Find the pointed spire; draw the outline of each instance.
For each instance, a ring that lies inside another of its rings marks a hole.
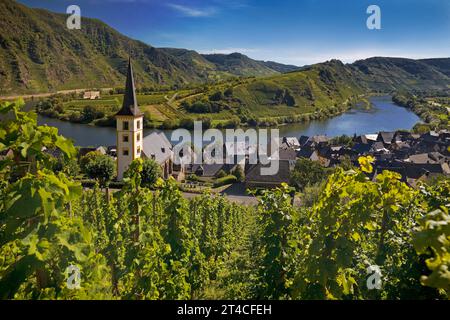
[[[139,116],[143,115],[139,108],[137,102],[132,65],[130,56],[128,63],[128,67],[127,74],[123,104],[121,109],[116,115]]]

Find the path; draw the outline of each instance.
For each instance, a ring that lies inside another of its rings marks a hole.
[[[230,201],[237,204],[243,204],[241,205],[251,206],[255,205],[259,202],[258,201],[255,197],[251,196],[245,196],[231,195],[221,194],[223,195]],[[183,196],[183,197],[187,199],[191,199],[196,197],[201,196],[201,194],[195,193],[182,192]]]
[[[68,90],[61,90],[54,92],[48,93],[44,93],[28,94],[18,95],[0,96],[0,100],[16,100],[20,98],[26,99],[37,98],[45,97],[49,97],[56,94],[64,94],[79,93],[92,90],[93,89],[72,89]],[[97,90],[103,91],[107,91],[113,89],[111,88],[101,88]]]

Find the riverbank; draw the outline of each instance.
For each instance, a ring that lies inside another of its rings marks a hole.
[[[241,115],[230,114],[228,119],[221,119],[217,113],[194,114],[186,113],[177,115],[172,119],[167,119],[162,122],[158,122],[153,119],[155,115],[144,105],[144,128],[150,129],[171,130],[178,128],[182,128],[192,130],[194,126],[194,121],[202,121],[204,128],[231,129],[239,128],[258,127],[266,128],[289,124],[302,123],[307,123],[311,121],[329,119],[343,114],[354,108],[361,108],[370,109],[371,105],[369,100],[369,96],[359,96],[348,99],[339,105],[335,105],[310,112],[301,112],[297,114],[270,116],[261,116],[256,119]],[[69,103],[51,100],[36,101],[35,106],[36,112],[42,116],[67,122],[100,127],[108,127],[115,128],[116,126],[114,115],[118,104],[117,96],[115,96],[113,105],[105,105],[108,100],[103,99],[101,100],[85,101],[83,106],[76,107],[66,105]]]
[[[369,99],[373,106],[369,109],[362,107],[349,110],[335,117],[321,120],[312,120],[307,122],[281,125],[275,126],[279,131],[280,136],[299,137],[303,135],[309,136],[320,135],[326,135],[330,137],[345,135],[351,136],[360,134],[373,133],[381,131],[394,131],[398,129],[410,130],[421,119],[412,112],[412,111],[394,104],[389,96],[374,96]],[[116,144],[116,129],[113,127],[101,127],[71,123],[45,117],[38,115],[38,122],[42,125],[46,124],[58,128],[60,133],[67,137],[73,139],[76,145],[84,147],[93,146],[107,146]],[[145,136],[154,132],[154,129],[145,129],[144,134]],[[170,140],[172,130],[163,130],[163,131]]]
[[[450,130],[450,93],[437,95],[427,94],[418,94],[414,95],[410,94],[401,94],[397,93],[391,98],[395,103],[412,111],[422,119],[424,123],[418,123],[414,126],[413,130],[418,133],[422,133],[434,130],[445,129]]]

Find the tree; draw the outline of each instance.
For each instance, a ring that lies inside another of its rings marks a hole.
[[[308,159],[301,158],[296,161],[294,169],[291,176],[291,185],[292,185],[301,190],[308,186],[310,186],[325,180],[328,175],[329,170],[325,168],[317,162],[312,161]]]
[[[157,182],[158,178],[162,177],[162,171],[160,165],[155,161],[152,159],[145,159],[143,162],[143,169],[141,175],[142,180],[141,183],[142,186],[146,186],[148,187],[152,186]]]
[[[67,160],[63,158],[57,158],[55,162],[53,167],[53,171],[58,172],[62,171],[63,172],[68,176],[72,177],[76,177],[80,172],[80,167],[76,159],[73,159]]]
[[[233,170],[232,175],[234,175],[236,178],[238,182],[244,182],[245,178],[245,174],[241,165],[237,165],[237,167]]]
[[[210,96],[209,95],[209,100],[212,101],[219,101],[223,99],[223,93],[220,91],[216,91],[215,93]]]
[[[83,173],[87,174],[87,168],[86,168],[89,162],[93,161],[97,156],[101,155],[101,153],[97,151],[90,151],[80,158],[79,165],[80,163],[80,168]]]
[[[85,166],[85,172],[90,178],[98,180],[102,187],[106,187],[111,180],[114,176],[115,172],[115,163],[113,159],[107,155],[97,154],[94,158],[87,162]]]
[[[227,88],[224,92],[224,96],[228,97],[228,98],[232,97],[233,93],[233,88],[231,87],[229,88]]]
[[[221,171],[220,169],[216,175],[216,178],[222,178],[228,175],[227,174],[222,168]]]
[[[105,114],[101,111],[96,110],[95,107],[88,105],[84,107],[82,113],[82,121],[86,123],[89,123],[96,119],[103,118]]]

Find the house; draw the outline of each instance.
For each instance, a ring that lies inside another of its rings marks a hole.
[[[381,142],[386,145],[390,145],[392,143],[394,136],[395,132],[381,132],[378,134],[377,141]]]
[[[86,91],[85,93],[84,91],[83,99],[87,99],[91,100],[100,99],[100,91]]]
[[[83,147],[79,149],[78,153],[78,157],[80,158],[86,155],[91,152],[96,152],[103,155],[107,154],[107,149],[102,146],[100,146],[96,148],[94,147]]]
[[[253,166],[247,173],[245,178],[245,182],[246,188],[252,189],[255,188],[275,188],[281,186],[282,183],[289,183],[290,181],[291,172],[293,168],[291,161],[287,160],[272,160],[279,162],[279,169],[277,174],[273,175],[262,175],[260,169],[270,167],[271,164],[264,165],[260,163]]]
[[[115,146],[108,146],[107,149],[107,154],[115,158],[116,156],[117,158],[117,147]]]
[[[325,135],[315,135],[310,138],[309,141],[310,142],[315,146],[322,144],[324,144],[328,143],[330,139]]]
[[[308,142],[309,138],[310,137],[306,136],[302,135],[298,140],[300,145],[300,147],[302,147]]]
[[[300,144],[299,140],[295,137],[283,137],[282,140],[282,144],[284,144],[289,148],[293,148],[291,149],[297,150],[300,148]]]
[[[364,155],[369,153],[372,147],[370,144],[364,143],[357,143],[351,148],[359,155]]]
[[[412,133],[407,131],[396,131],[393,138],[393,143],[405,142],[414,140]]]
[[[449,157],[447,157],[438,152],[431,152],[427,153],[424,153],[411,155],[404,161],[407,162],[418,164],[424,164],[429,163],[427,164],[440,163],[448,163],[449,161]]]
[[[418,179],[424,175],[450,175],[450,166],[446,163],[441,164],[439,163],[430,164],[426,164],[406,163],[405,161],[404,165],[406,169],[406,174],[407,178]]]
[[[173,172],[173,148],[171,143],[163,132],[158,131],[150,134],[143,139],[141,157],[145,159],[152,159],[161,166],[164,178],[168,178]]]
[[[385,148],[385,146],[383,142],[379,141],[373,144],[371,148],[371,152],[389,152],[389,150]]]
[[[378,135],[379,134],[364,134],[366,135],[361,135],[356,138],[355,141],[357,143],[367,144],[371,144],[377,141]]]
[[[313,161],[318,161],[319,159],[319,155],[317,151],[313,148],[304,147],[297,153],[297,157],[309,159]]]
[[[297,157],[297,153],[295,150],[291,149],[280,149],[278,154],[278,158],[281,160],[284,160],[295,161]]]

